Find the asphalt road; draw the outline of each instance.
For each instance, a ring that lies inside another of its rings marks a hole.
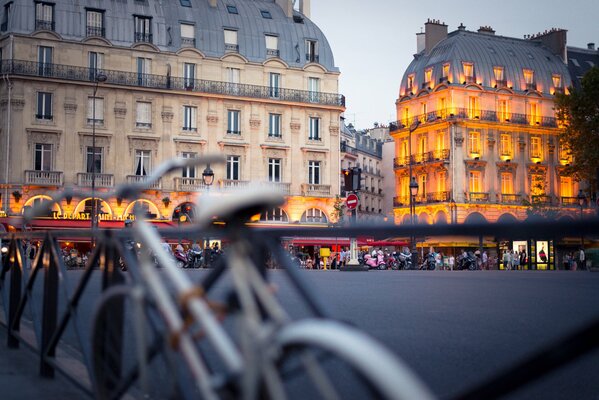
[[[479,382],[574,329],[599,316],[599,274],[586,272],[496,271],[377,271],[363,272],[305,271],[304,276],[338,318],[356,325],[382,342],[407,362],[438,396],[447,398]],[[577,362],[508,397],[512,399],[599,399],[599,351],[582,358]],[[283,303],[295,316],[305,313],[282,271],[274,271],[271,275]],[[94,303],[99,293],[99,274],[95,274],[78,315],[83,327],[91,317]],[[81,271],[70,271],[68,277],[72,286],[81,275]],[[1,343],[0,354],[8,364],[11,355]],[[189,272],[193,279],[200,279],[206,271],[196,270]],[[76,336],[73,330],[68,330],[66,338],[75,342]],[[49,388],[46,396],[36,399],[57,398]],[[8,398],[20,399],[18,389]],[[83,338],[89,337],[89,333],[84,329]],[[19,375],[19,371],[13,371],[10,375]]]

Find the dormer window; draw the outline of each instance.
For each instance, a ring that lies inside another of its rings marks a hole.
[[[553,74],[552,77],[553,85],[556,92],[561,92],[563,91],[562,80],[561,75],[557,74]]]
[[[534,71],[529,69],[524,69],[523,72],[526,88],[526,90],[536,90],[536,85],[534,79]]]
[[[232,5],[227,5],[227,10],[229,14],[238,14],[238,11],[236,6]]]
[[[474,69],[474,64],[469,62],[464,62],[463,64],[464,80],[464,84],[469,83],[473,83],[475,82]]]
[[[424,73],[425,79],[424,78],[423,88],[429,87],[431,86],[431,82],[433,70],[432,68],[427,68]]]
[[[411,75],[408,75],[406,88],[408,93],[413,91],[414,81],[415,77],[414,74],[409,74]]]
[[[500,88],[501,87],[506,87],[507,85],[504,74],[504,67],[498,66],[496,66],[493,68],[496,87]]]
[[[95,10],[87,9],[86,12],[86,36],[90,37],[94,36],[105,37],[105,32],[103,24],[103,11],[99,10]]]
[[[268,19],[272,19],[272,15],[271,15],[270,11],[264,10],[262,10],[260,11],[263,18]]]
[[[269,34],[265,35],[266,49],[267,56],[273,56],[277,57],[279,56],[278,43],[278,36],[272,35],[267,35]]]
[[[450,69],[450,64],[448,63],[444,64],[443,63],[442,72],[442,76],[441,81],[446,81],[449,79]]]
[[[238,33],[236,30],[228,29],[224,29],[224,34],[225,50],[228,51],[233,51],[237,52],[239,50],[238,43]]]
[[[194,47],[195,45],[195,26],[192,24],[185,23],[181,23],[180,27],[181,41],[182,47],[185,46],[189,46]]]
[[[36,30],[48,30],[53,31],[55,30],[54,13],[54,4],[49,3],[37,2],[36,5],[35,24]]]
[[[317,42],[316,40],[306,40],[306,61],[310,62],[314,62],[318,63],[319,61]]]
[[[152,43],[151,18],[144,16],[134,16],[134,36],[135,42],[143,42]]]

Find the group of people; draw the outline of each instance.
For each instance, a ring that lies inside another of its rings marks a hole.
[[[580,248],[578,252],[568,252],[564,254],[563,262],[564,270],[571,270],[573,271],[586,269],[586,256],[583,248]]]
[[[516,270],[525,269],[527,265],[528,261],[527,254],[525,250],[520,251],[516,250],[506,249],[502,256],[502,261],[504,270]]]

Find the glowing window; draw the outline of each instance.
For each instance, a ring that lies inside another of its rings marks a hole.
[[[512,173],[506,172],[502,173],[501,174],[501,194],[513,194],[513,178]]]
[[[468,99],[468,116],[470,119],[479,118],[479,104],[478,97],[474,96],[470,96]]]
[[[466,81],[470,81],[473,80],[474,74],[474,65],[471,63],[463,63],[463,68],[464,74]]]
[[[412,74],[410,75],[408,75],[407,82],[407,87],[408,91],[411,91],[414,85],[414,75]]]
[[[433,70],[432,68],[429,68],[425,70],[425,82],[429,84],[432,78],[432,74]]]
[[[554,88],[562,88],[562,84],[561,75],[553,75],[552,77]]]
[[[450,64],[443,64],[442,71],[443,74],[443,78],[447,79],[449,77],[450,69]]]
[[[474,193],[481,193],[482,191],[481,176],[482,175],[480,171],[469,171],[469,192]]]
[[[541,158],[542,153],[541,138],[536,136],[534,136],[530,138],[530,141],[531,145],[530,152],[531,158]]]
[[[499,82],[504,80],[504,68],[502,67],[497,66],[493,68],[495,80]]]
[[[523,71],[525,82],[528,86],[529,85],[534,83],[534,71],[529,69],[524,69]]]
[[[469,134],[469,145],[470,153],[472,157],[479,157],[481,153],[481,137],[480,132],[471,131]]]
[[[512,151],[511,136],[509,133],[502,133],[500,137],[500,155],[502,156],[506,156],[510,157],[512,155]]]
[[[509,105],[509,101],[507,100],[499,100],[498,103],[498,115],[499,119],[501,122],[510,120]]]

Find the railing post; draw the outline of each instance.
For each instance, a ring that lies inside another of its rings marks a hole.
[[[40,375],[44,377],[50,378],[54,377],[54,368],[46,361],[46,357],[55,357],[55,349],[51,348],[46,354],[47,349],[56,329],[57,323],[58,295],[58,266],[51,248],[53,242],[47,234],[43,245],[42,255],[41,253],[44,270],[44,286],[42,324],[40,358]]]
[[[13,333],[13,331],[19,331],[20,327],[20,319],[17,319],[18,311],[22,290],[22,272],[20,264],[20,255],[18,252],[17,240],[13,235],[9,247],[8,258],[9,269],[11,272],[8,317],[8,325],[7,346],[15,349],[19,347],[19,340]]]

